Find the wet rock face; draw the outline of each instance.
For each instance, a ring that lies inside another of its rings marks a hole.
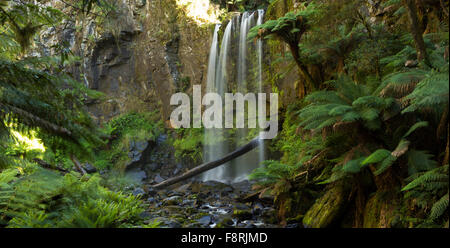
[[[131,141],[130,142],[128,156],[129,157],[131,162],[127,166],[127,168],[138,167],[149,162],[150,162],[150,155],[155,145],[155,143],[150,141],[137,141],[133,140]]]
[[[132,73],[128,73],[132,70],[133,56],[131,48],[132,41],[136,33],[126,31],[122,31],[118,39],[111,34],[109,34],[97,42],[92,54],[88,77],[91,89],[95,89],[112,95],[118,91],[119,87],[120,81],[130,81]]]
[[[206,75],[211,32],[209,25],[199,26],[179,10],[175,0],[155,1],[137,0],[119,2],[116,13],[111,14],[106,23],[98,23],[91,17],[66,20],[62,26],[45,30],[40,36],[40,55],[53,55],[52,47],[56,44],[66,43],[74,54],[82,58],[82,62],[69,69],[75,78],[89,86],[106,94],[107,100],[89,102],[89,109],[99,122],[106,121],[122,113],[135,110],[150,110],[160,109],[162,119],[167,120],[170,115],[170,96],[177,91],[191,89],[193,84],[203,84],[206,79]],[[62,11],[70,13],[70,7],[54,2],[53,6],[61,6]]]

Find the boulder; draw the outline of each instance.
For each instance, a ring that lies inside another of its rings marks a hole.
[[[128,170],[134,168],[139,168],[150,162],[150,158],[154,144],[152,143],[154,142],[146,141],[131,140],[129,144],[129,148],[128,155],[130,161],[126,166],[126,170]]]
[[[85,163],[83,166],[84,170],[88,173],[91,174],[97,172],[97,170],[94,166],[89,163]]]

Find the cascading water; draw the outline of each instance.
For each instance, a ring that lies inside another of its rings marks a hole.
[[[223,97],[226,92],[231,92],[233,85],[236,85],[237,92],[245,94],[249,92],[263,92],[262,80],[263,41],[258,41],[256,45],[252,44],[247,39],[248,32],[253,26],[263,24],[264,10],[259,10],[256,12],[246,12],[241,15],[231,19],[224,32],[219,53],[218,38],[220,26],[216,26],[210,51],[209,63],[207,81],[207,91],[217,93]],[[261,142],[259,149],[248,153],[230,162],[215,169],[208,171],[203,174],[203,180],[230,181],[235,182],[245,180],[250,172],[259,166],[261,162],[265,159],[264,152],[264,143]],[[243,129],[237,129],[234,136],[230,136],[228,130],[224,129],[205,129],[204,136],[204,153],[203,151],[204,162],[212,161],[224,156],[230,149],[233,150],[244,143],[249,133],[248,127]],[[227,141],[233,140],[233,148]],[[237,51],[237,56],[231,52]],[[255,20],[257,14],[257,20]]]
[[[263,81],[262,74],[263,54],[263,40],[258,38],[257,42],[257,46],[258,66],[258,80],[259,92],[263,93]],[[263,140],[260,140],[259,151],[259,161],[260,163],[265,160],[265,145]],[[258,10],[258,18],[256,26],[257,25],[262,25],[264,21],[265,10]]]
[[[207,92],[215,92],[222,96],[224,95],[227,83],[227,60],[231,38],[231,31],[233,24],[233,20],[231,20],[227,26],[222,40],[220,54],[217,59],[218,43],[218,34],[220,25],[216,25],[212,44],[210,52],[207,82]],[[203,151],[204,162],[209,162],[225,155],[228,151],[224,141],[225,137],[225,130],[213,128],[211,129],[205,129],[204,134],[204,153]],[[203,180],[219,180],[217,175],[223,175],[224,173],[226,164],[225,164],[212,170],[205,172],[203,176]]]

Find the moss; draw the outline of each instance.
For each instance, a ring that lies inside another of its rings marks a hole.
[[[266,16],[270,19],[276,19],[283,16],[288,12],[293,10],[294,6],[294,5],[293,1],[289,0],[276,0],[269,5]]]
[[[397,219],[398,211],[397,211],[399,204],[398,198],[391,194],[386,192],[377,192],[367,201],[366,206],[364,211],[364,215],[363,228],[385,228],[392,227],[393,223],[393,220]]]
[[[234,221],[230,218],[229,217],[222,219],[220,222],[219,221],[215,227],[216,228],[228,228],[233,227]]]
[[[287,223],[298,223],[302,221],[304,217],[305,216],[300,214],[294,217],[288,218],[286,220]]]
[[[303,219],[303,223],[306,227],[317,228],[321,228],[328,227],[332,224],[339,218],[342,213],[343,209],[345,208],[348,197],[348,191],[343,183],[339,183],[330,187],[323,196],[318,199],[308,211]]]
[[[96,168],[103,169],[109,168],[124,169],[126,164],[130,162],[128,152],[130,149],[130,143],[133,141],[155,141],[158,136],[164,132],[163,123],[159,120],[159,116],[157,112],[143,112],[141,113],[132,112],[118,116],[106,123],[103,132],[114,138],[108,145],[108,149],[99,150],[96,154],[94,164]]]
[[[240,220],[250,219],[252,216],[252,214],[250,210],[241,210],[235,209],[232,216],[239,219]]]

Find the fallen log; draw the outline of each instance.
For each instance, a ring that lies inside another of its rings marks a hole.
[[[42,167],[46,169],[52,170],[56,170],[65,174],[68,173],[69,173],[69,171],[63,168],[53,165],[52,165],[48,163],[43,160],[36,158],[34,158],[33,161]]]
[[[71,159],[75,166],[75,167],[78,171],[79,172],[80,172],[82,176],[86,175],[87,173],[83,168],[79,161],[72,155],[71,154]]]
[[[217,167],[227,162],[245,154],[260,145],[260,138],[256,138],[247,144],[241,147],[221,158],[217,160],[205,163],[198,166],[186,172],[179,176],[174,177],[166,180],[158,184],[151,186],[155,189],[161,189],[179,182],[193,177],[207,171]]]

